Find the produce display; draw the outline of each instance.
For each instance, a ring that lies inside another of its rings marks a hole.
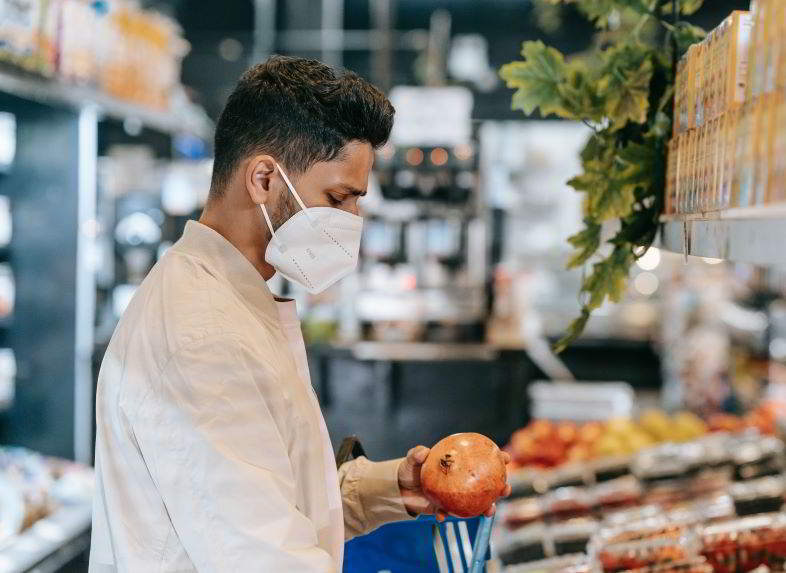
[[[425,497],[435,505],[452,514],[461,517],[473,517],[484,513],[503,494],[506,487],[506,469],[501,452],[494,442],[481,434],[473,433],[458,433],[445,438],[432,447],[421,469],[421,485]]]
[[[512,456],[513,462],[511,469],[526,467],[551,468],[570,463],[629,455],[656,444],[666,442],[686,442],[703,436],[710,432],[740,432],[752,427],[763,434],[775,434],[775,410],[770,404],[764,404],[743,417],[726,414],[715,414],[703,420],[691,412],[679,412],[671,416],[660,410],[647,410],[636,420],[625,418],[612,419],[605,422],[590,422],[582,424],[536,420],[513,434],[509,443],[505,448]]]
[[[750,518],[746,518],[704,528],[701,532],[701,553],[717,573],[734,573],[740,571],[751,571],[761,566],[782,569],[786,559],[786,514],[768,514]]]
[[[515,491],[510,500],[500,503],[492,545],[505,573],[524,571],[570,571],[619,572],[624,571],[749,572],[761,566],[780,571],[786,561],[786,546],[780,533],[786,530],[786,512],[781,514],[786,494],[786,479],[781,475],[786,465],[786,450],[781,439],[757,431],[752,414],[733,428],[749,427],[736,433],[710,432],[711,424],[703,425],[704,434],[690,441],[657,443],[630,455],[566,463],[550,468],[532,465],[512,472],[509,479]],[[651,414],[638,420],[636,428],[664,429],[660,416]],[[597,428],[615,431],[620,423],[573,426],[578,434],[583,427]],[[545,436],[546,423],[533,423],[528,431]],[[583,555],[585,560],[565,560],[565,569],[560,569],[561,557]],[[669,428],[670,435],[684,437],[688,433],[679,428]],[[548,436],[555,436],[563,425],[551,424]],[[761,408],[755,416],[766,416],[769,408]]]

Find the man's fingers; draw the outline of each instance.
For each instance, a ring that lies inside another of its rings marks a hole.
[[[425,460],[429,453],[430,449],[422,445],[418,445],[410,449],[407,454],[407,461],[413,464],[422,464]]]
[[[504,463],[507,464],[511,462],[511,457],[509,453],[502,451],[504,452],[501,452]]]

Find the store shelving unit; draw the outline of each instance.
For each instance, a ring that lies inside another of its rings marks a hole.
[[[209,122],[195,121],[182,116],[175,111],[167,112],[148,109],[135,104],[118,100],[92,88],[67,84],[29,74],[21,73],[0,67],[0,92],[45,105],[68,108],[77,110],[94,105],[99,115],[121,120],[137,121],[142,125],[156,131],[170,134],[187,133],[208,140],[212,133],[212,127]]]
[[[689,255],[755,264],[765,266],[786,266],[786,205],[780,204],[746,208],[738,208],[712,213],[689,215],[666,216],[662,218],[661,231],[661,245],[666,250]]]
[[[17,358],[18,370],[15,401],[0,425],[2,441],[20,445],[48,454],[92,464],[94,399],[92,362],[96,288],[93,267],[97,189],[97,163],[101,130],[117,130],[117,123],[128,123],[172,142],[181,135],[209,140],[213,126],[176,109],[168,114],[120,101],[89,87],[72,85],[37,76],[6,66],[0,66],[0,111],[10,111],[16,118],[16,156],[9,172],[0,177],[0,193],[11,198],[13,233],[8,251],[16,283],[16,299],[7,339]]]

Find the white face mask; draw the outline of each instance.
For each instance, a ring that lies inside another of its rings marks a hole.
[[[320,293],[339,280],[352,272],[357,266],[362,226],[362,217],[332,207],[306,207],[282,168],[276,164],[278,170],[301,209],[281,225],[278,230],[274,230],[265,204],[259,204],[272,237],[266,249],[265,260],[287,279],[302,286],[311,294]]]

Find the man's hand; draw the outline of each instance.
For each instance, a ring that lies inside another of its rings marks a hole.
[[[409,450],[406,458],[400,465],[398,469],[398,478],[399,486],[405,507],[412,516],[423,514],[434,514],[438,521],[443,521],[448,514],[428,501],[423,495],[420,482],[421,467],[431,450],[424,446],[417,446]],[[493,504],[485,513],[486,517],[493,515],[497,504]],[[510,455],[505,452],[500,452],[506,465],[510,462]],[[511,486],[507,485],[502,497],[510,496]]]

